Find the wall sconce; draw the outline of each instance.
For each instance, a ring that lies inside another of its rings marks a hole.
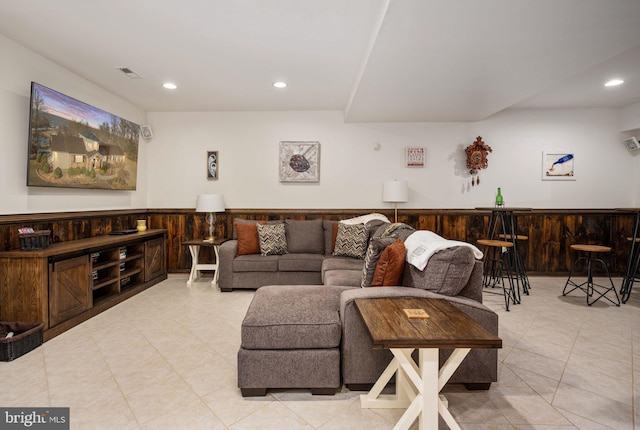
[[[200,194],[197,196],[196,207],[196,212],[207,212],[206,219],[209,226],[209,234],[206,240],[211,241],[215,240],[214,230],[213,232],[216,219],[216,212],[225,212],[225,205],[223,196],[219,194]]]
[[[390,202],[394,203],[394,209],[395,217],[394,222],[397,222],[397,203],[402,202],[408,202],[409,198],[408,182],[405,180],[388,180],[383,183],[382,202]]]

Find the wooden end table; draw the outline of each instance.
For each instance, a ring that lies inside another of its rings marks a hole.
[[[215,271],[211,285],[213,286],[217,285],[219,274],[218,268],[219,266],[219,253],[218,249],[220,245],[228,240],[226,237],[209,241],[205,239],[196,239],[182,242],[182,245],[188,246],[192,257],[192,264],[189,278],[186,285],[191,285],[194,280],[201,276],[201,270],[211,270]],[[211,263],[203,264],[199,263],[199,252],[201,247],[213,247],[215,255],[215,263]]]
[[[382,298],[355,299],[355,304],[360,313],[373,341],[374,348],[388,348],[395,356],[368,394],[361,396],[361,408],[403,408],[407,409],[393,429],[408,429],[418,416],[420,429],[437,429],[439,413],[451,429],[461,429],[448,410],[446,398],[438,394],[472,348],[502,348],[502,341],[446,300],[438,299],[393,297],[395,298]],[[422,309],[430,316],[425,319],[409,318],[403,309]],[[453,349],[454,351],[439,370],[439,348]],[[381,395],[382,391],[395,373],[396,377],[395,394]],[[417,365],[411,355],[416,348],[420,351]]]

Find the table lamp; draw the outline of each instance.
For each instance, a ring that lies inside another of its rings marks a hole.
[[[219,194],[200,194],[197,196],[196,207],[196,212],[207,212],[206,219],[209,226],[209,234],[206,240],[211,241],[215,240],[214,230],[213,232],[216,219],[216,212],[225,212],[225,205],[223,196]]]
[[[408,182],[405,180],[388,180],[383,183],[382,202],[390,202],[394,203],[394,209],[395,217],[394,222],[397,222],[397,203],[402,202],[407,202],[409,198]]]

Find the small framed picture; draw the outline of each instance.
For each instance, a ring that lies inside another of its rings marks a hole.
[[[219,158],[218,151],[207,151],[207,179],[212,180],[218,180],[219,162]]]
[[[425,147],[405,147],[405,167],[424,167],[425,159]]]
[[[542,180],[575,180],[575,155],[573,151],[543,151],[542,158]]]

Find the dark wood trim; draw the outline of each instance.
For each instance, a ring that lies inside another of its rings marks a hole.
[[[566,276],[574,258],[569,247],[572,243],[602,244],[613,248],[610,270],[617,276],[625,271],[629,247],[627,239],[633,232],[634,214],[610,208],[545,209],[539,208],[519,214],[519,233],[530,238],[520,246],[527,270],[534,275],[549,275]],[[112,230],[134,227],[137,219],[146,219],[149,229],[167,229],[168,272],[173,273],[187,273],[191,265],[191,258],[187,248],[180,244],[185,241],[204,237],[207,230],[205,214],[195,212],[195,208],[153,208],[140,209],[0,215],[0,251],[12,250],[20,248],[17,228],[25,226],[52,231],[52,242],[61,242],[92,237],[106,234]],[[447,238],[474,243],[485,236],[491,211],[459,208],[431,209],[409,209],[399,208],[397,220],[419,229],[428,229]],[[234,218],[265,220],[288,219],[316,219],[320,218],[338,220],[374,212],[381,213],[393,220],[393,208],[343,209],[232,208],[217,216],[216,237],[231,237]],[[203,250],[203,260],[214,257]]]

